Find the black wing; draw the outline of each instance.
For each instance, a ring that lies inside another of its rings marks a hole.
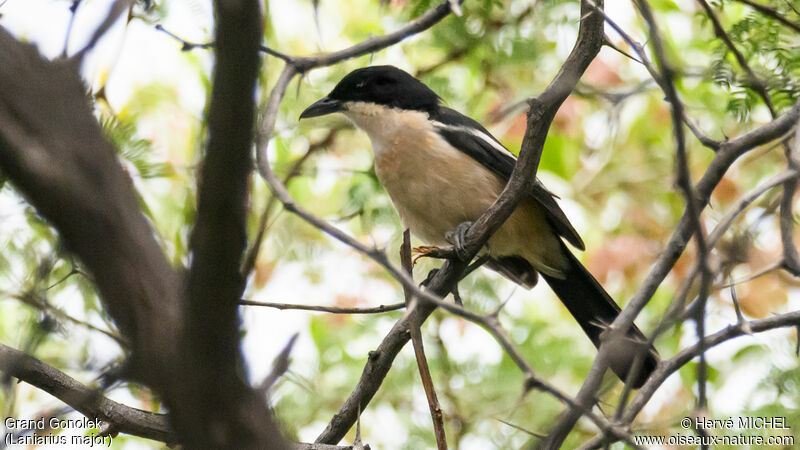
[[[436,122],[437,130],[452,146],[465,153],[505,180],[509,179],[513,170],[516,160],[515,156],[511,153],[478,122],[452,109],[441,106],[436,110],[430,112],[430,119]],[[556,196],[548,191],[537,179],[530,193],[533,198],[544,208],[548,222],[554,227],[557,233],[578,249],[584,250],[585,246],[581,238],[555,200]]]

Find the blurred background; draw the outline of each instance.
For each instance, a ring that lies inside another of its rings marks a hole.
[[[402,235],[400,220],[374,175],[369,139],[339,116],[297,122],[301,110],[325,94],[350,70],[372,64],[393,64],[415,75],[440,94],[446,104],[480,121],[515,154],[525,131],[525,99],[541,93],[573,46],[580,18],[578,2],[467,0],[462,17],[449,16],[433,28],[380,52],[312,71],[289,86],[268,151],[271,163],[298,202],[366,243],[385,248],[396,264]],[[668,105],[641,63],[605,46],[556,118],[547,139],[538,176],[556,195],[588,247],[579,257],[618,302],[624,304],[636,291],[682,215],[684,202],[674,184],[674,146]],[[197,165],[205,134],[205,115],[214,53],[200,48],[182,52],[182,43],[154,27],[158,24],[188,42],[205,43],[213,38],[212,4],[198,0],[139,2],[130,16],[117,22],[82,67],[97,116],[137,188],[142,208],[157,230],[162,247],[176,266],[187,264],[187,245],[196,207]],[[123,358],[124,349],[89,280],[53,231],[0,174],[0,342],[26,351],[89,385]],[[355,386],[368,355],[402,314],[338,315],[242,306],[243,346],[251,379],[258,383],[270,370],[273,359],[293,333],[300,333],[290,367],[271,395],[276,413],[289,437],[313,442]],[[451,447],[466,449],[517,449],[533,441],[531,433],[547,433],[563,408],[552,396],[535,391],[522,395],[523,375],[484,329],[439,310],[422,329]],[[402,289],[381,267],[280,209],[260,177],[251,178],[250,234],[255,237],[266,210],[266,233],[247,287],[246,299],[285,303],[365,307],[403,302]],[[651,1],[679,76],[678,89],[690,115],[710,137],[736,136],[770,120],[769,113],[694,1],[688,0]],[[499,319],[538,374],[569,394],[577,392],[597,352],[544,283],[527,292],[493,273],[481,269],[460,284],[466,308],[485,313],[507,302]],[[800,374],[797,370],[795,329],[782,329],[730,341],[709,351],[709,417],[784,416],[795,431],[800,427]],[[264,44],[293,56],[337,50],[398,28],[435,4],[426,0],[287,0],[265,3]],[[777,188],[760,197],[733,225],[711,257],[721,274],[708,304],[707,334],[736,321],[727,281],[744,279],[779,260],[781,251],[776,212],[781,192]],[[800,35],[739,2],[713,3],[731,37],[767,86],[778,111],[794,104],[800,91]],[[377,449],[435,448],[430,416],[411,347],[406,346],[361,420],[362,439]],[[0,24],[50,58],[78,50],[108,11],[110,0],[83,0],[77,10],[68,39],[71,0],[6,0],[0,4]],[[780,145],[755,149],[735,164],[719,185],[703,218],[708,231],[745,192],[786,168]],[[692,412],[697,399],[694,361],[666,381],[634,423],[634,431],[656,435],[679,431],[678,421]],[[761,318],[800,307],[796,281],[776,270],[735,287],[745,317]],[[72,415],[59,401],[26,384],[4,379],[0,397],[0,417],[30,418],[55,412]],[[636,322],[646,334],[654,329],[695,260],[691,245]],[[607,14],[640,43],[647,43],[646,27],[629,2],[608,2]],[[693,322],[674,325],[655,344],[665,358],[697,341]],[[143,409],[159,411],[159,401],[141,386],[122,382],[108,392],[109,397]],[[696,181],[714,153],[689,135],[690,168]],[[259,94],[261,108],[284,63],[265,55]],[[616,408],[623,384],[607,374],[602,395],[604,411]],[[564,446],[572,449],[598,432],[589,421],[581,421]],[[160,448],[162,444],[131,436],[117,436],[113,448]],[[421,259],[413,274],[420,282],[438,262]],[[799,23],[798,1],[773,2]],[[608,39],[620,49],[633,52],[608,26]]]

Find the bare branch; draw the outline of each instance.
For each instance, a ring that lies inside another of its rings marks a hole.
[[[642,45],[637,42],[603,11],[599,9],[595,9],[604,15],[605,20],[628,44],[638,54],[640,58],[639,62],[646,68],[653,79],[666,94],[668,88],[664,80],[659,72],[649,59]],[[698,140],[705,146],[715,151],[718,150],[722,143],[708,137],[702,132],[693,119],[691,119],[685,111],[685,108],[681,107],[682,119]]]
[[[29,355],[4,345],[0,343],[0,371],[40,389],[62,401],[88,418],[103,420],[109,429],[119,432],[167,443],[169,445],[177,444],[177,437],[170,427],[167,415],[150,412],[127,406],[109,399],[102,395],[100,391],[89,387],[47,364]],[[341,446],[293,442],[289,444],[293,450],[351,450],[353,446]]]
[[[779,220],[783,253],[783,268],[795,276],[800,276],[800,257],[794,244],[793,233],[794,218],[793,211],[793,204],[798,185],[797,177],[785,180],[780,209],[780,220]],[[784,145],[788,169],[796,172],[800,171],[800,121],[795,129],[795,138],[793,143]]]
[[[769,190],[780,184],[784,183],[788,180],[797,178],[798,172],[791,170],[787,170],[771,178],[743,196],[719,221],[715,228],[708,236],[708,245],[712,249],[738,216],[759,197]]]
[[[446,0],[429,10],[421,16],[395,31],[382,36],[369,39],[343,50],[315,56],[299,57],[291,57],[291,64],[295,66],[298,71],[302,73],[314,68],[328,66],[335,64],[348,59],[375,52],[393,45],[413,35],[417,34],[430,28],[454,11],[453,6],[462,4],[463,0],[452,1]]]
[[[247,384],[240,372],[241,361],[238,305],[246,280],[240,275],[240,264],[246,248],[246,219],[248,200],[248,175],[252,168],[251,149],[255,116],[254,92],[260,63],[259,44],[262,35],[260,9],[258,0],[231,2],[215,1],[215,62],[208,120],[208,139],[199,180],[197,218],[190,238],[191,265],[187,276],[184,343],[185,347],[180,360],[182,370],[196,372],[172,393],[185,408],[172,413],[183,440],[188,447],[224,447],[233,442],[244,448],[288,448],[272,419],[265,398]]]
[[[265,395],[282,375],[288,370],[290,361],[289,361],[292,349],[299,335],[300,334],[294,333],[282,350],[274,360],[272,370],[256,389]]]
[[[800,310],[788,313],[777,315],[767,318],[745,322],[746,326],[730,325],[717,332],[707,336],[703,339],[703,343],[697,343],[681,351],[671,359],[662,361],[658,368],[639,391],[626,410],[621,419],[622,423],[631,423],[666,379],[702,352],[740,336],[764,332],[780,328],[796,326],[800,325]],[[609,441],[606,437],[598,436],[581,448],[595,448],[603,443],[610,444],[613,440]]]
[[[355,307],[351,308],[330,306],[290,304],[286,303],[265,302],[242,299],[238,304],[249,306],[260,306],[273,308],[281,310],[300,310],[322,312],[337,314],[374,314],[398,310],[406,307],[406,303],[399,303],[387,305],[380,305],[376,307],[359,308]]]
[[[711,193],[732,163],[740,156],[759,145],[764,144],[783,135],[792,127],[800,114],[800,105],[796,104],[787,113],[760,127],[735,139],[720,142],[717,153],[704,174],[694,187],[695,196],[697,200],[695,213],[699,214],[707,206]],[[687,207],[668,244],[657,260],[641,287],[611,326],[619,332],[625,332],[649,300],[683,251],[695,229],[692,224],[696,215],[690,213]],[[602,371],[596,369],[605,365],[605,352],[601,349],[592,367],[592,372],[599,375],[587,377],[578,396],[578,401],[587,404],[591,402],[598,387]],[[661,84],[661,77],[655,72],[654,79]],[[638,49],[637,53],[645,60],[644,52]],[[563,428],[570,428],[569,423],[565,420]],[[573,424],[575,419],[571,417],[569,422]],[[621,32],[619,28],[615,26],[616,31]],[[628,41],[631,45],[635,47],[632,41]]]
[[[60,371],[29,355],[4,345],[0,343],[0,371],[32,385],[52,395],[91,419],[99,419],[110,424],[117,431],[169,443],[176,443],[176,437],[169,425],[166,415],[153,413],[124,405],[104,397],[98,390],[88,387]]]
[[[463,0],[446,0],[429,10],[421,16],[395,31],[391,33],[366,40],[343,50],[314,56],[291,56],[262,45],[258,48],[265,53],[283,60],[288,65],[293,66],[298,73],[304,73],[315,68],[333,65],[348,59],[375,52],[398,43],[408,37],[426,30],[440,21],[452,12],[457,11]],[[214,42],[206,43],[193,43],[185,40],[157,25],[156,28],[182,43],[184,51],[196,48],[210,48],[214,46]]]
[[[280,436],[271,424],[264,398],[260,402],[238,372],[238,301],[243,283],[237,272],[244,241],[244,204],[252,138],[253,92],[258,64],[259,14],[257,1],[249,0],[231,12],[222,1],[217,17],[218,42],[217,67],[209,124],[211,133],[201,192],[198,225],[193,237],[193,264],[188,290],[162,253],[149,223],[142,215],[129,177],[120,167],[113,147],[106,141],[87,102],[75,60],[52,62],[43,60],[32,46],[17,43],[4,29],[0,31],[0,139],[0,167],[39,212],[57,228],[62,239],[92,275],[107,310],[131,344],[130,375],[154,388],[168,406],[179,440],[188,446],[205,447],[220,440],[264,448],[258,442],[280,447]],[[233,364],[197,365],[197,358],[206,363],[223,353],[215,362],[224,360]],[[189,304],[189,320],[182,320],[183,306]],[[220,220],[232,226],[220,225],[215,214],[227,215]],[[182,301],[187,290],[192,302]],[[103,236],[103,245],[98,247],[97,236]],[[207,386],[217,386],[209,397]],[[218,271],[203,272],[214,265]]]
[[[585,408],[567,395],[538,375],[512,342],[506,331],[499,322],[497,315],[500,311],[499,309],[489,314],[483,315],[467,310],[463,306],[436,299],[424,298],[419,300],[445,310],[457,316],[476,324],[491,334],[496,341],[518,367],[525,377],[525,382],[523,388],[523,393],[536,389],[551,395],[573,410],[579,410],[605,432],[625,441],[629,445],[635,448],[642,448],[633,442],[626,430],[611,423],[604,418],[593,413],[590,407]]]
[[[420,320],[412,320],[411,326],[409,330],[420,375],[428,403],[432,419],[437,446],[438,450],[446,450],[447,446],[446,435],[443,420],[442,410],[438,400],[425,353],[420,326],[421,326]],[[403,269],[411,276],[413,268],[411,255],[410,232],[407,228],[403,234],[403,242],[400,248],[400,257]],[[404,288],[405,301],[408,308],[413,309],[413,305],[416,301],[413,291]]]
[[[83,59],[86,53],[91,50],[120,17],[124,12],[130,9],[133,5],[135,0],[115,0],[111,6],[104,20],[97,28],[85,46],[72,57],[72,58],[80,63]]]
[[[34,47],[16,42],[4,29],[0,28],[0,57],[5,63],[0,66],[0,168],[36,208],[38,212],[55,226],[66,245],[81,260],[83,265],[92,276],[107,310],[133,347],[134,371],[142,362],[139,357],[161,362],[143,366],[162,367],[172,360],[172,345],[180,329],[180,281],[176,273],[163,255],[149,224],[139,210],[139,205],[129,178],[118,163],[114,149],[105,139],[86,101],[85,90],[73,61],[48,62],[42,59]],[[169,378],[155,370],[141,370],[136,375],[158,389]],[[104,247],[97,246],[97,236],[104,236]]]
[[[661,364],[653,376],[640,390],[637,396],[632,402],[625,414],[624,420],[629,421],[638,413],[650,397],[666,378],[695,357],[699,355],[702,350],[710,348],[737,337],[748,334],[748,332],[738,325],[731,325],[715,333],[705,337],[703,343],[698,343],[681,351],[677,355]],[[768,318],[748,321],[749,328],[754,334],[778,328],[800,325],[800,311],[793,312],[777,315]]]
[[[664,82],[665,93],[671,106],[672,115],[673,131],[675,138],[677,158],[677,183],[685,198],[686,210],[693,232],[697,249],[697,269],[701,277],[701,284],[697,302],[698,306],[695,319],[698,338],[700,343],[704,343],[705,327],[705,306],[710,292],[713,279],[712,274],[708,261],[708,249],[700,215],[701,211],[697,204],[688,166],[688,160],[682,124],[683,112],[683,107],[674,84],[674,72],[669,62],[666,58],[666,54],[657,24],[647,1],[643,0],[635,0],[641,13],[648,25],[650,32],[650,37]],[[697,370],[698,392],[698,408],[703,409],[707,407],[706,389],[707,375],[707,368],[704,350],[700,355],[700,359]]]

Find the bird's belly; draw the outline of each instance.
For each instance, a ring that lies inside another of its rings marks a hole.
[[[376,172],[397,210],[404,224],[415,235],[429,245],[446,245],[444,235],[462,222],[476,220],[494,201],[502,190],[504,182],[471,158],[446,144],[427,146],[427,151],[417,150],[407,147],[403,150],[376,152],[375,164]]]

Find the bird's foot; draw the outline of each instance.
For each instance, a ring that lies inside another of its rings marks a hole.
[[[461,261],[468,262],[469,256],[465,247],[466,243],[466,236],[473,223],[472,221],[466,221],[461,223],[452,231],[446,233],[445,238],[449,243],[453,244],[455,253]]]
[[[433,279],[438,272],[439,270],[438,268],[434,268],[429,271],[425,279],[421,282],[419,286],[422,287],[427,287]]]
[[[432,280],[439,271],[439,269],[433,269],[428,272],[425,280],[421,284],[420,282],[420,287],[427,287]],[[456,284],[451,291],[453,295],[455,303],[459,305],[463,306],[463,302],[458,289],[458,284]]]
[[[439,248],[434,246],[418,246],[411,249],[413,259],[412,260],[412,266],[415,265],[420,258],[429,257],[436,257]]]

